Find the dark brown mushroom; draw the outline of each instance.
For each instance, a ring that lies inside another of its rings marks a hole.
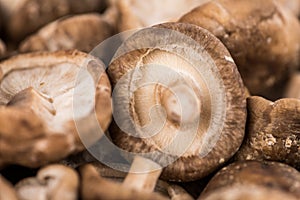
[[[15,1],[7,0],[0,0],[0,4],[2,8],[1,12],[3,13],[6,31],[9,37],[14,40],[20,40],[29,34],[34,32],[46,24],[60,17],[70,14],[86,13],[87,12],[99,11],[99,12],[104,10],[106,6],[106,0],[13,0]]]
[[[102,63],[97,59],[84,53],[77,51],[59,51],[52,53],[37,53],[25,54],[17,56],[0,63],[0,166],[7,164],[17,164],[29,167],[37,167],[52,162],[57,161],[73,153],[83,150],[84,147],[81,141],[85,139],[85,145],[91,145],[99,139],[110,123],[112,110],[111,103],[111,91],[110,84]],[[100,125],[102,131],[92,131],[95,127]],[[96,125],[91,122],[94,117],[97,122]],[[80,133],[85,138],[79,137]]]
[[[79,182],[79,177],[76,171],[73,169],[62,165],[54,164],[55,165],[50,165],[43,168],[39,170],[36,177],[27,178],[22,180],[15,185],[16,189],[19,199],[20,200],[30,200],[34,199],[37,200],[52,199],[57,200],[61,199],[68,200],[76,200],[78,196]]]
[[[82,180],[81,191],[82,198],[88,200],[100,199],[115,200],[123,200],[140,199],[144,200],[149,199],[165,200],[166,198],[159,194],[147,191],[142,190],[142,191],[130,188],[125,185],[120,184],[101,177],[97,171],[96,168],[91,165],[85,165],[80,168],[80,172]]]
[[[293,74],[290,79],[285,92],[285,97],[290,98],[296,98],[300,99],[300,74],[299,72],[294,74]]]
[[[269,101],[261,97],[251,97],[247,99],[248,111],[248,118],[245,139],[241,147],[236,156],[236,160],[269,160],[283,162],[295,167],[299,169],[300,167],[300,100],[296,99],[281,99],[275,102]]]
[[[106,21],[104,17],[99,14],[93,13],[95,14],[87,14],[79,15],[68,18],[64,18],[51,23],[47,25],[40,30],[35,34],[26,39],[21,44],[19,48],[20,52],[43,51],[51,51],[64,50],[75,49],[86,52],[89,52],[104,40],[114,34],[114,30],[113,26]]]
[[[281,163],[273,162],[264,162],[262,163],[254,161],[248,161],[244,162],[237,162],[225,167],[216,174],[210,181],[201,195],[199,200],[251,200],[266,200],[270,199],[275,200],[280,200],[284,199],[289,200],[295,200],[299,198],[300,194],[300,173],[292,167]]]
[[[165,180],[183,181],[190,181],[204,177],[216,169],[230,158],[238,149],[243,139],[246,115],[246,91],[236,67],[229,53],[220,41],[207,31],[194,25],[178,23],[166,23],[138,32],[126,41],[119,51],[127,53],[114,58],[108,69],[109,76],[114,86],[114,99],[115,123],[111,126],[110,134],[114,143],[124,150],[135,153],[148,154],[150,158],[162,166],[166,166],[163,171],[162,176]],[[130,51],[125,52],[128,46]]]
[[[0,199],[3,200],[18,200],[18,198],[16,192],[11,183],[6,180],[5,179],[5,178],[0,175]]]
[[[228,49],[237,65],[243,79],[251,94],[262,96],[273,99],[278,98],[282,93],[279,86],[285,82],[292,71],[299,67],[300,63],[299,59],[300,51],[300,23],[296,17],[281,6],[277,1],[269,0],[262,1],[258,0],[219,0],[213,1],[196,8],[182,17],[179,21],[194,24],[204,28],[208,30],[221,40]]]

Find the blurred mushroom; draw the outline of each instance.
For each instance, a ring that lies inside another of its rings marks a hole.
[[[103,11],[106,7],[106,0],[12,0],[0,0],[0,4],[2,8],[1,12],[3,13],[6,31],[8,36],[12,39],[18,41],[22,39],[26,36],[36,31],[43,26],[52,21],[66,15],[70,14],[74,14],[90,12],[97,11]]]
[[[11,184],[0,175],[0,199],[3,200],[18,200],[18,198],[15,190]]]
[[[275,102],[269,101],[261,97],[250,97],[247,102],[248,106],[248,118],[245,139],[241,147],[236,156],[236,160],[269,160],[283,162],[300,169],[300,116],[300,100],[296,99],[281,99]]]
[[[5,55],[6,49],[5,45],[1,39],[0,40],[0,58]]]
[[[300,193],[300,173],[296,170],[289,166],[281,163],[273,162],[265,162],[261,163],[254,161],[250,161],[246,162],[240,162],[234,163],[220,170],[210,181],[201,195],[199,200],[252,200],[283,200],[281,199],[290,200],[294,200],[299,199]]]
[[[90,145],[97,141],[103,133],[92,131],[95,126],[100,126],[104,132],[110,123],[112,110],[111,103],[111,90],[109,81],[102,64],[98,59],[78,51],[59,51],[52,53],[35,53],[20,55],[12,58],[0,63],[1,82],[0,83],[0,166],[7,164],[17,164],[29,167],[36,167],[41,166],[47,163],[57,161],[73,153],[83,150],[82,138],[86,140],[85,144]],[[93,118],[96,118],[97,124],[91,124]],[[79,131],[85,138],[79,137]],[[72,100],[76,97],[76,101]],[[90,99],[94,97],[94,101]]]
[[[118,57],[118,52],[108,68],[108,72],[114,88],[114,122],[110,129],[112,140],[117,146],[126,151],[147,157],[157,163],[164,168],[161,178],[174,181],[190,181],[202,178],[216,169],[235,154],[243,139],[246,116],[246,91],[236,67],[229,53],[220,41],[207,31],[194,25],[178,23],[165,23],[152,28],[141,30],[125,41],[118,51],[126,52]]]
[[[290,98],[296,98],[300,99],[300,74],[299,72],[294,74],[293,74],[290,79],[288,85],[287,83],[287,88],[285,93],[285,97]]]
[[[295,14],[295,15],[300,17],[300,0],[277,0],[281,3],[288,9]]]
[[[43,168],[39,170],[36,177],[28,178],[22,180],[15,185],[17,192],[18,196],[20,200],[33,200],[31,199],[40,200],[50,199],[57,200],[61,199],[68,200],[76,200],[78,195],[79,183],[79,179],[78,175],[74,169],[61,165],[56,164],[54,165],[50,165]]]
[[[51,23],[42,28],[40,31],[26,39],[21,44],[19,48],[20,52],[41,51],[45,50],[48,51],[55,51],[60,50],[75,49],[86,52],[89,52],[101,42],[114,34],[113,26],[106,21],[104,17],[98,14],[94,13],[95,14],[86,14],[75,16],[68,18],[64,18]]]
[[[140,190],[129,188],[124,184],[119,184],[101,177],[97,171],[96,168],[91,165],[86,165],[80,168],[80,173],[82,178],[82,182],[81,191],[82,199],[91,200],[97,199],[118,200],[124,200],[139,199],[144,200],[148,199],[150,200],[155,199],[159,200],[168,199],[168,198],[156,193],[148,191]]]
[[[300,63],[299,59],[300,51],[300,25],[298,19],[275,1],[271,0],[259,1],[261,0],[215,0],[196,8],[182,17],[179,21],[187,23],[195,24],[208,30],[221,40],[228,49],[237,65],[243,79],[251,94],[263,96],[271,99],[275,99],[281,96],[283,91],[280,90],[280,86],[285,82],[292,71],[299,67]]]
[[[174,200],[180,199],[185,200],[191,200],[193,199],[190,194],[189,194],[181,187],[175,184],[170,183],[160,180],[158,180],[155,186],[154,191],[171,199]],[[94,163],[90,163],[97,171],[100,175],[101,177],[121,183],[122,183],[126,177],[127,176],[131,176],[131,174],[127,174],[124,172],[113,169],[98,162],[92,162]],[[129,186],[124,183],[123,182],[124,188],[125,187]]]
[[[118,0],[114,0],[115,3],[118,9],[119,13],[119,31],[125,31],[130,29],[134,29],[138,28],[151,26],[155,24],[171,21],[177,20],[182,14],[187,12],[193,8],[209,0],[166,0],[162,1],[158,0],[147,1],[141,0],[124,0],[120,1]]]

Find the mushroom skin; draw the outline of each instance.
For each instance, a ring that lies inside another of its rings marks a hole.
[[[39,200],[50,199],[57,200],[61,199],[72,200],[76,200],[78,196],[79,182],[79,177],[77,173],[74,169],[62,165],[56,164],[52,164],[54,165],[49,165],[39,170],[36,177],[27,178],[22,180],[15,185],[20,200],[25,200],[34,199]]]
[[[18,200],[18,198],[16,192],[11,183],[6,180],[5,178],[0,175],[0,199],[3,200],[1,199],[10,200]]]
[[[260,160],[258,161],[267,160],[276,161],[286,163],[296,168],[300,169],[300,150],[299,152],[300,144],[300,124],[299,120],[300,116],[300,100],[296,99],[281,99],[274,102],[265,99],[261,97],[254,97],[247,98],[248,114],[248,118],[246,132],[244,141],[241,147],[235,156],[236,160]]]
[[[28,167],[37,167],[42,166],[48,163],[58,161],[74,153],[81,151],[85,148],[79,133],[83,135],[88,142],[92,144],[98,140],[101,135],[97,130],[96,135],[92,135],[94,131],[89,131],[96,126],[90,123],[91,116],[95,116],[98,125],[105,132],[110,122],[112,113],[111,98],[111,87],[107,76],[104,70],[103,65],[98,59],[78,51],[59,51],[51,53],[50,52],[25,54],[17,56],[0,63],[0,167],[10,164],[17,164]],[[79,94],[75,97],[75,88],[85,84],[87,80],[93,78],[95,89],[93,97],[95,102],[92,104],[87,103],[85,96],[89,96],[90,92],[86,87],[84,91],[78,89]],[[78,78],[82,66],[86,66],[89,73],[88,77]],[[76,109],[82,109],[83,113],[76,116]],[[79,99],[79,103],[73,105],[73,98]],[[98,74],[100,77],[89,77]],[[77,127],[75,125],[75,118]]]
[[[228,49],[237,65],[246,86],[252,95],[257,95],[272,99],[278,98],[282,93],[279,88],[287,79],[291,72],[299,67],[300,63],[299,59],[300,51],[300,24],[297,18],[276,1],[268,0],[262,2],[259,0],[216,0],[198,7],[181,17],[180,22],[195,24],[208,30],[221,40]]]
[[[6,49],[5,45],[1,39],[0,40],[0,58],[5,55]]]
[[[77,14],[91,12],[103,11],[106,6],[106,0],[12,0],[1,0],[0,3],[1,6],[5,24],[5,28],[8,36],[14,41],[20,41],[26,36],[36,31],[43,26],[52,21],[64,16],[71,14]]]
[[[294,74],[293,74],[290,79],[285,92],[285,97],[288,98],[295,98],[300,99],[300,89],[299,91],[300,83],[300,74],[299,72]]]
[[[47,25],[41,29],[35,34],[26,39],[21,43],[19,48],[20,52],[45,51],[51,51],[64,50],[75,49],[86,52],[90,52],[94,47],[107,38],[113,35],[114,31],[113,26],[108,23],[104,18],[104,17],[99,14],[93,13],[95,14],[87,14],[79,15],[67,18],[60,19]]]
[[[202,141],[201,136],[205,135],[205,131],[199,131],[189,147],[177,160],[167,166],[163,169],[162,178],[166,180],[179,181],[190,181],[199,179],[211,173],[236,153],[241,143],[244,135],[246,115],[246,90],[235,65],[231,58],[229,53],[220,41],[207,31],[199,27],[193,25],[180,23],[167,23],[154,26],[158,28],[175,31],[191,38],[202,48],[202,52],[206,51],[209,55],[208,57],[215,63],[217,73],[210,76],[217,76],[217,79],[222,81],[224,92],[226,115],[223,122],[217,122],[223,125],[221,130],[212,132],[213,137],[219,135],[219,138],[210,152],[204,156],[200,156],[200,144]],[[183,138],[175,148],[174,152],[165,152],[163,149],[166,141],[172,140],[178,130],[178,123],[174,122],[172,116],[167,116],[166,122],[163,129],[154,136],[147,138],[141,138],[130,135],[121,130],[114,121],[110,127],[110,134],[113,142],[119,147],[127,151],[137,153],[147,153],[155,151],[160,152],[162,156],[177,156],[176,151],[188,138]],[[123,55],[112,61],[108,69],[108,73],[114,87],[122,77],[128,73],[133,69],[137,70],[141,69],[141,76],[148,76],[142,70],[145,65],[158,64],[158,70],[160,65],[166,65],[172,70],[176,71],[176,62],[183,64],[179,61],[179,57],[171,57],[167,52],[160,49],[150,48],[132,51]],[[130,115],[136,124],[142,126],[148,123],[148,119],[151,106],[147,106],[153,97],[154,99],[158,91],[152,91],[150,87],[148,92],[145,88],[145,93],[139,96],[139,90],[135,94],[127,107],[123,99],[113,99],[118,103],[122,102],[122,111],[128,108]],[[203,116],[203,122],[200,120],[199,126],[206,126],[206,118],[209,114],[197,109],[204,109],[212,106],[206,102],[206,98],[198,99],[191,95],[187,95],[184,99],[190,99],[196,102],[201,101],[200,104],[187,105],[184,109],[193,115],[197,113]],[[146,36],[141,31],[140,40],[133,35],[133,41],[139,42],[146,41],[168,41],[166,34]],[[130,80],[120,87],[126,88],[116,95],[118,95],[126,98],[128,88],[136,88],[134,80]],[[186,89],[182,94],[192,89],[186,87],[179,82],[175,85],[178,90],[182,86]],[[193,73],[188,73],[187,78],[189,80],[193,78],[200,82],[204,80],[195,78]],[[185,41],[176,41],[178,46],[183,46],[189,48]],[[196,66],[198,69],[209,70],[209,64],[206,65]],[[203,95],[210,99],[211,93],[208,92]],[[162,159],[164,163],[164,158],[157,157],[150,159],[158,160]],[[160,119],[161,116],[152,116],[152,119]],[[185,137],[189,137],[187,133],[182,133]],[[192,69],[183,69],[188,72]],[[177,61],[172,64],[172,60]],[[190,108],[195,109],[190,112]],[[183,127],[191,122],[187,122]],[[202,89],[205,91],[205,85]],[[117,92],[115,88],[113,92]],[[162,64],[159,62],[166,62]]]
[[[300,16],[300,0],[277,0],[281,3],[289,10],[297,16]]]
[[[160,200],[164,200],[169,199],[159,194],[151,192],[137,191],[139,190],[132,189],[117,183],[115,183],[100,176],[95,167],[89,164],[86,164],[80,168],[80,172],[82,180],[82,185],[80,189],[82,199],[92,200],[96,199],[119,200],[125,200],[138,199],[148,200],[156,199]]]
[[[267,162],[247,161],[245,162],[235,162],[220,170],[210,181],[199,198],[199,200],[218,200],[222,199],[227,200],[237,200],[244,199],[248,200],[255,199],[263,200],[272,199],[277,200],[284,199],[295,200],[299,198],[300,192],[300,173],[295,169],[285,164],[274,162]]]

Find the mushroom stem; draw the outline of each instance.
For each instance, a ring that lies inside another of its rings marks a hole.
[[[30,87],[26,89],[25,89],[18,93],[9,101],[7,105],[10,106],[30,107],[32,109],[35,111],[39,112],[41,109],[45,109],[54,116],[56,113],[56,111],[53,105],[53,99],[45,94],[35,90],[34,88]]]
[[[162,168],[156,163],[146,158],[140,157],[141,156],[136,156],[131,166],[130,170],[123,183],[124,186],[138,190],[142,190],[146,192],[152,192],[154,189],[157,181],[162,171]]]

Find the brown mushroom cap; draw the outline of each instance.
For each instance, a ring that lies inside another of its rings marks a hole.
[[[2,200],[6,199],[4,200],[18,200],[18,198],[16,192],[13,187],[11,183],[10,183],[6,180],[5,179],[5,178],[0,175],[0,199]]]
[[[107,38],[113,35],[114,31],[112,26],[99,14],[93,13],[95,14],[85,14],[63,19],[58,20],[47,25],[40,30],[40,31],[26,39],[21,44],[19,48],[20,52],[43,51],[55,51],[60,50],[75,49],[86,52],[90,52],[94,47]]]
[[[294,74],[293,74],[290,79],[285,92],[285,97],[290,98],[296,98],[300,99],[300,74],[299,72]]]
[[[5,55],[6,49],[5,45],[1,39],[0,40],[0,58]]]
[[[261,1],[259,0],[219,0],[213,1],[196,8],[182,17],[179,21],[194,24],[204,28],[211,32],[223,42],[230,52],[238,67],[244,81],[250,92],[255,95],[262,95],[271,98],[277,98],[274,92],[280,93],[278,85],[285,81],[290,73],[300,65],[299,57],[300,51],[300,24],[296,17],[281,6],[276,1],[270,0]]]
[[[2,7],[2,11],[5,18],[5,24],[7,33],[12,39],[17,40],[21,40],[27,35],[37,30],[46,24],[62,16],[70,14],[87,13],[85,12],[99,11],[103,10],[106,6],[106,0],[12,0],[0,0],[0,3]]]
[[[300,100],[296,99],[281,99],[275,102],[269,101],[261,97],[251,97],[247,99],[248,109],[248,119],[245,139],[241,147],[236,156],[236,159],[241,160],[269,160],[283,162],[295,167],[299,169],[300,165],[300,150],[299,152],[300,144]]]
[[[34,199],[38,200],[51,199],[58,199],[73,200],[77,199],[78,194],[79,182],[79,177],[76,171],[71,168],[61,165],[55,164],[57,165],[50,165],[43,168],[39,170],[36,177],[28,178],[22,180],[16,184],[16,189],[20,200],[29,200]]]
[[[90,135],[90,129],[94,128],[90,118],[95,117],[104,132],[110,123],[112,110],[111,103],[111,90],[108,78],[104,71],[103,64],[95,58],[79,51],[60,51],[52,53],[35,53],[20,55],[0,63],[0,165],[12,163],[18,164],[30,167],[37,167],[47,163],[59,160],[70,154],[83,150],[83,146],[77,132],[75,125],[75,120],[81,134],[87,137],[85,144],[91,144],[97,141],[101,137],[101,133],[97,132],[96,135]],[[95,103],[90,99],[94,97]],[[72,100],[76,97],[76,101]]]
[[[121,1],[115,0],[114,3],[117,6],[119,14],[119,32],[123,31],[133,29],[144,27],[153,26],[152,25],[169,21],[173,21],[178,19],[182,14],[187,12],[193,8],[208,1],[209,0],[166,0],[162,1],[158,0],[145,1],[141,0],[123,0]]]
[[[163,196],[159,194],[151,192],[147,192],[130,189],[125,186],[111,181],[101,177],[97,171],[96,168],[91,165],[85,165],[80,168],[80,172],[82,180],[81,194],[83,199],[92,200],[96,199],[119,200],[144,199],[142,200],[150,199],[155,199],[159,200],[168,199]]]
[[[210,181],[201,195],[199,199],[211,200],[224,199],[258,199],[262,200],[273,199],[279,200],[285,197],[284,199],[297,199],[300,195],[300,173],[292,167],[281,163],[273,162],[264,162],[262,163],[254,161],[248,161],[246,162],[236,162],[220,170]]]
[[[140,153],[159,152],[150,158],[158,162],[168,162],[169,157],[177,157],[177,160],[165,168],[162,175],[164,179],[187,181],[198,179],[207,175],[231,157],[238,149],[243,139],[246,114],[246,91],[236,67],[227,50],[220,41],[207,31],[194,25],[177,23],[169,23],[159,25],[149,31],[141,31],[132,36],[132,40],[128,40],[128,46],[134,45],[130,42],[141,43],[145,41],[150,43],[160,41],[162,45],[132,51],[114,59],[107,70],[114,86],[118,84],[119,90],[115,88],[115,105],[114,109],[125,125],[130,124],[130,117],[136,127],[150,127],[141,131],[137,129],[132,131],[137,133],[138,137],[125,133],[116,124],[112,125],[110,131],[113,142],[121,148],[129,152]],[[159,81],[164,80],[164,88],[154,80],[148,87],[142,86],[143,82],[154,77],[161,77]],[[171,35],[165,31],[172,31],[180,35],[179,40],[171,41]],[[161,105],[165,112],[158,110],[151,112],[151,123],[149,118],[149,114],[154,105]],[[163,126],[157,132],[151,131],[160,126],[163,120],[165,120]],[[130,98],[128,97],[130,90],[135,90]],[[184,50],[174,48],[174,46],[183,47]],[[183,82],[178,76],[173,74],[179,74],[184,80]],[[190,44],[188,38],[197,44]],[[217,107],[222,113],[215,113]],[[174,97],[172,92],[176,92],[178,96]],[[212,118],[216,126],[211,125]],[[224,95],[218,98],[214,95]],[[182,35],[187,36],[183,41]],[[155,32],[155,28],[162,31]],[[181,112],[181,105],[185,111]],[[199,121],[192,121],[200,117]],[[196,131],[192,130],[195,125]],[[170,42],[172,46],[169,49]]]

